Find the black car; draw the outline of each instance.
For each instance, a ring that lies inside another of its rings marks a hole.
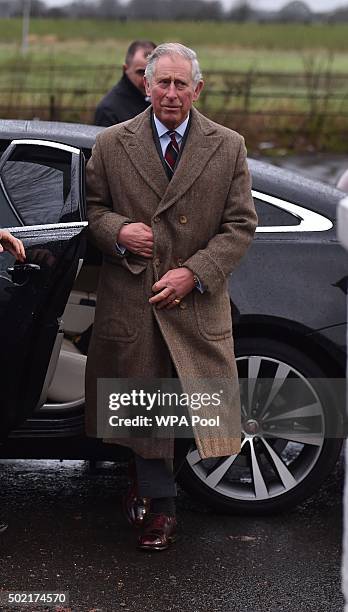
[[[340,191],[255,160],[249,160],[259,224],[254,242],[243,262],[229,279],[236,354],[241,382],[243,439],[241,453],[235,456],[201,460],[192,442],[178,477],[185,490],[223,512],[266,513],[287,508],[314,492],[332,469],[340,452],[344,424],[341,389],[344,385],[346,329],[346,255],[337,241],[335,223],[336,207],[343,195]],[[84,165],[100,127],[32,121],[0,121],[0,226],[8,228],[25,243],[27,258],[23,265],[6,253],[0,256],[1,411],[0,415],[1,457],[121,459],[127,457],[127,449],[85,437],[83,424],[84,402],[84,376],[87,350],[94,314],[100,255],[86,240],[86,222],[84,188]],[[296,390],[289,399],[288,382],[294,383]]]

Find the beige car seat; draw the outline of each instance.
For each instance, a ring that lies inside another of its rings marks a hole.
[[[56,404],[73,402],[84,399],[85,390],[84,389],[86,361],[87,357],[79,352],[79,351],[70,340],[64,339],[62,345],[56,369],[48,390],[47,397],[47,402]]]

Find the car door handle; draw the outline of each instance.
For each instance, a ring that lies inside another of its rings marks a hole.
[[[18,273],[27,273],[36,271],[36,272],[41,270],[41,269],[40,265],[36,264],[30,264],[27,263],[23,264],[16,264],[12,267],[9,267],[7,270],[8,274],[12,275]]]

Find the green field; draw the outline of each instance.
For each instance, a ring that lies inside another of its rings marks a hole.
[[[348,25],[269,25],[204,22],[126,22],[91,20],[57,20],[31,19],[29,51],[24,58],[21,53],[21,19],[0,20],[0,111],[2,117],[33,118],[87,122],[92,122],[95,106],[101,97],[120,76],[126,48],[131,41],[138,38],[149,38],[158,43],[165,41],[178,41],[192,47],[197,51],[207,84],[197,105],[203,112],[220,123],[241,131],[246,135],[248,143],[257,148],[260,142],[271,140],[278,143],[280,147],[294,149],[309,146],[335,151],[346,149],[348,125],[348,56]],[[213,74],[223,70],[225,74]]]
[[[152,21],[140,22],[131,21],[127,22],[95,20],[67,20],[31,19],[31,33],[40,36],[50,35],[55,36],[60,40],[66,40],[80,38],[90,41],[102,40],[106,38],[125,41],[144,37],[151,38],[158,42],[169,40],[176,40],[191,45],[210,45],[278,49],[287,49],[324,48],[337,51],[348,51],[348,25],[326,25],[320,24],[306,25],[284,24],[274,25],[249,23],[245,24],[239,24],[228,22],[159,22]],[[21,37],[21,19],[1,19],[0,24],[0,41],[5,42],[19,42]]]
[[[126,47],[131,40],[147,37],[157,42],[176,40],[195,48],[199,55],[203,69],[230,70],[287,71],[292,72],[303,71],[308,59],[320,63],[332,62],[332,70],[339,72],[348,72],[348,25],[293,25],[238,24],[227,22],[127,22],[93,20],[57,20],[31,19],[29,58],[36,62],[53,61],[60,64],[111,65],[121,65]],[[21,38],[21,19],[1,19],[0,24],[0,63],[4,64],[19,57]]]
[[[307,49],[299,51],[272,51],[265,49],[239,48],[219,46],[195,45],[196,50],[203,70],[247,71],[251,70],[259,72],[303,72],[309,63],[319,67],[324,68],[329,65],[334,72],[345,74],[348,72],[348,53],[338,52],[332,54],[324,49],[318,50]],[[0,43],[0,66],[4,67],[15,64],[31,63],[40,64],[54,63],[56,65],[92,67],[102,65],[116,66],[121,67],[128,41],[99,40],[92,43],[83,40],[59,42],[55,41],[31,40],[29,53],[24,62],[18,45],[13,45]]]

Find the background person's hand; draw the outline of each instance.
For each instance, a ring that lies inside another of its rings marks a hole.
[[[149,299],[150,304],[155,304],[158,309],[166,308],[167,310],[178,306],[178,302],[174,302],[175,298],[180,300],[193,290],[195,286],[193,271],[185,267],[181,267],[170,270],[162,276],[160,280],[153,285],[152,290],[159,293]]]
[[[14,237],[9,231],[0,228],[0,252],[7,251],[16,257],[20,261],[25,261],[25,251],[24,246],[21,240]]]
[[[148,258],[152,257],[153,249],[153,233],[151,227],[150,227],[143,223],[130,223],[122,226],[118,234],[117,240],[118,244],[122,245],[129,251],[135,254]]]

